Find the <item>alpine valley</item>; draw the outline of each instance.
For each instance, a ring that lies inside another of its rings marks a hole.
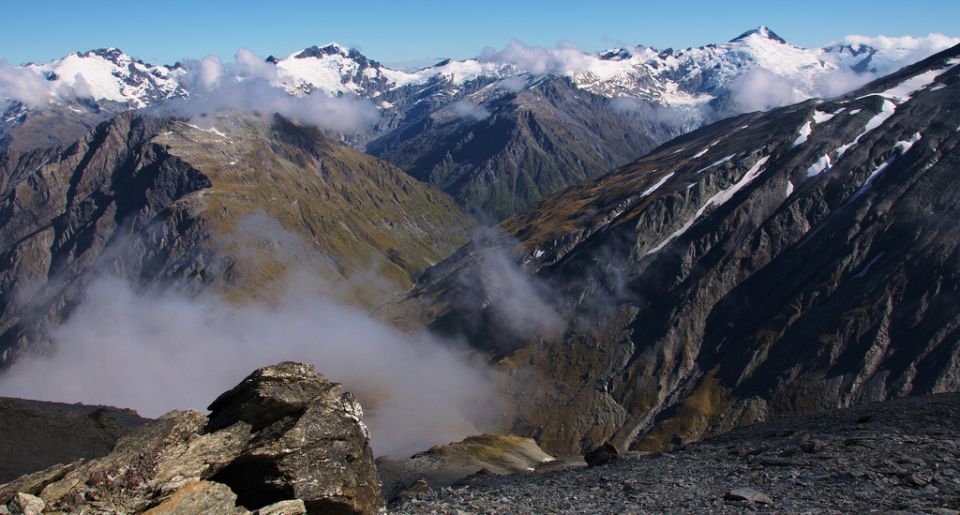
[[[444,60],[420,70],[394,70],[336,42],[266,59],[242,49],[231,64],[214,57],[153,66],[113,48],[74,53],[46,63],[0,68],[23,87],[0,84],[0,396],[28,397],[63,382],[79,396],[0,400],[0,513],[79,512],[225,513],[528,512],[740,512],[762,508],[832,512],[872,508],[933,513],[960,506],[959,440],[950,425],[960,411],[960,103],[960,44],[925,51],[853,41],[803,49],[761,26],[729,41],[681,50],[625,46],[591,54],[571,46],[539,49],[516,41],[468,60]],[[167,389],[195,396],[199,411],[150,412],[147,405],[104,407],[129,389],[162,400]],[[702,484],[691,497],[660,498],[652,469],[664,473],[664,492]],[[847,484],[830,499],[812,499],[806,486]],[[773,499],[740,483],[777,489]],[[606,466],[600,476],[576,468]],[[108,363],[89,374],[84,363]]]

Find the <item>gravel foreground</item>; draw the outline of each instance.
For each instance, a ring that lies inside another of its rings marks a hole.
[[[450,488],[425,492],[391,503],[390,513],[593,513],[602,514],[657,513],[901,513],[960,514],[960,478],[960,394],[943,394],[903,399],[754,425],[667,452],[643,456],[629,456],[603,466],[509,476],[479,474]]]

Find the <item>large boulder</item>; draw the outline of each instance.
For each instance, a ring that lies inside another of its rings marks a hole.
[[[49,510],[68,512],[241,513],[263,509],[270,513],[303,510],[307,513],[377,513],[384,508],[367,430],[361,421],[362,410],[351,394],[342,392],[339,384],[329,382],[310,365],[287,362],[258,370],[212,404],[210,419],[195,411],[174,411],[123,437],[112,452],[103,458],[48,469],[0,486],[0,505],[13,502],[20,493],[37,495]]]
[[[363,409],[351,394],[342,392],[339,384],[329,382],[310,365],[287,362],[255,371],[235,388],[219,397],[210,407],[210,428],[248,424],[258,432],[239,456],[212,478],[230,486],[238,495],[239,503],[250,508],[263,506],[287,499],[302,499],[309,513],[369,513],[379,511],[382,506],[380,486],[367,430],[361,421]]]

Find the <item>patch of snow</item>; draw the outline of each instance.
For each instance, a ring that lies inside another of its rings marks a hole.
[[[927,91],[936,91],[944,88],[947,86],[944,84],[936,84],[936,85],[928,89],[930,90]]]
[[[657,252],[662,249],[668,244],[691,228],[695,223],[704,213],[710,207],[718,207],[730,200],[734,195],[752,182],[757,177],[762,173],[763,167],[769,159],[769,155],[760,159],[734,184],[729,187],[718,192],[709,199],[685,222],[683,226],[669,236],[653,248],[647,251],[645,255],[649,255]]]
[[[910,78],[902,82],[896,86],[878,94],[881,96],[892,99],[900,103],[908,101],[916,92],[929,86],[942,74],[946,72],[949,68],[941,68],[943,69],[930,70]]]
[[[922,136],[920,132],[916,132],[911,138],[910,140],[904,141],[898,141],[894,147],[898,150],[901,155],[906,154],[914,144],[920,140]]]
[[[205,129],[199,126],[187,123],[183,124],[194,129],[201,131],[210,133],[218,136],[224,138],[228,137],[223,132],[219,131],[216,127],[212,127]]]
[[[813,121],[818,124],[827,122],[835,116],[835,114],[827,113],[815,110],[813,117]]]
[[[643,191],[640,195],[641,198],[645,197],[651,194],[658,189],[670,179],[674,174],[674,172],[670,172],[663,177],[649,188]]]
[[[785,194],[786,197],[789,197],[793,193],[795,188],[793,182],[788,180],[786,187]]]
[[[863,110],[861,109],[857,109],[850,111],[848,114],[852,116],[857,114],[861,112]]]
[[[720,165],[733,159],[737,154],[735,153],[718,160],[694,173],[699,174],[705,171]]]
[[[832,165],[829,155],[823,155],[813,164],[808,168],[806,173],[808,177],[812,177],[820,174],[829,169]]]
[[[917,132],[912,136],[910,140],[904,141],[899,141],[894,145],[894,149],[900,152],[891,156],[875,169],[871,173],[860,187],[850,198],[847,202],[851,202],[856,199],[871,186],[877,176],[887,169],[891,165],[898,155],[903,155],[917,142],[922,138],[921,133]]]
[[[718,143],[719,143],[719,140],[712,142],[709,146],[705,148],[693,156],[692,155],[692,159],[696,159],[703,156],[704,155],[714,146]]]
[[[697,183],[695,182],[693,183],[689,183],[686,187],[687,190],[689,190],[693,188]]]
[[[803,124],[798,132],[799,135],[790,148],[794,148],[806,142],[808,138],[812,133],[812,121],[808,121]]]
[[[881,112],[872,117],[865,126],[863,132],[856,137],[851,143],[841,146],[838,150],[838,159],[844,155],[849,149],[858,143],[861,138],[884,123],[889,118],[895,113],[896,105],[892,101],[885,99],[881,108]]]

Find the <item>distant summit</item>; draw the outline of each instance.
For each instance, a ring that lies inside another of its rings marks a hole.
[[[735,42],[744,40],[751,36],[755,35],[781,43],[786,45],[787,41],[765,26],[761,25],[761,26],[743,33],[737,37],[731,40],[731,42]]]

